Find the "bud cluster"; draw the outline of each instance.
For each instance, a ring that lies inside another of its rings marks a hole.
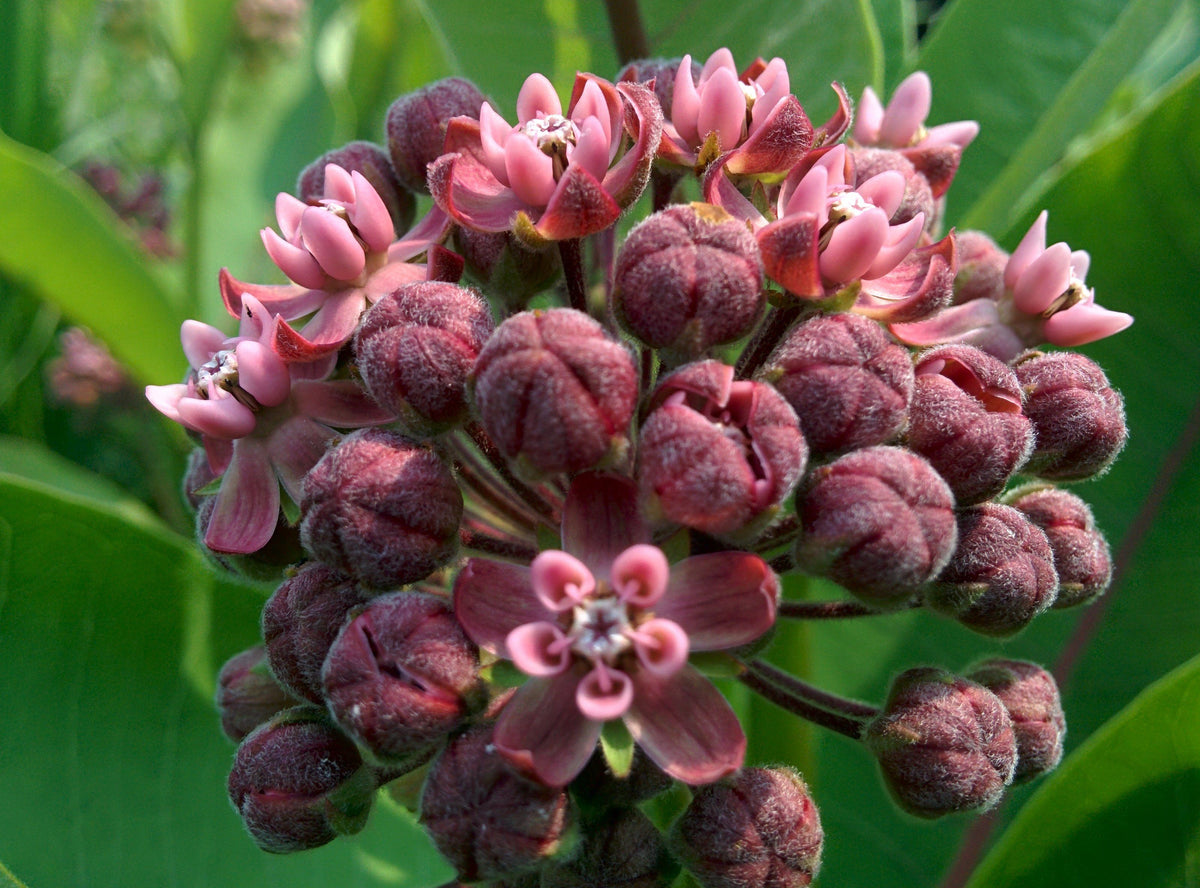
[[[1082,499],[1053,485],[1102,474],[1126,439],[1122,400],[1088,357],[1034,346],[1073,346],[1119,331],[1131,319],[1095,305],[1082,253],[1046,243],[1044,215],[1010,257],[982,234],[941,231],[942,204],[976,126],[967,121],[926,128],[930,83],[922,73],[906,79],[887,106],[868,90],[856,122],[840,85],[834,117],[815,127],[791,92],[785,62],[758,60],[741,72],[726,49],[708,58],[633,63],[615,82],[581,73],[565,106],[546,78],[532,74],[518,92],[513,125],[469,82],[451,78],[397,100],[386,117],[386,147],[357,142],[321,156],[276,203],[279,230],[263,230],[264,247],[290,284],[248,284],[222,271],[219,289],[239,335],[189,321],[181,337],[191,369],[184,383],[147,390],[155,407],[202,437],[185,485],[204,544],[229,566],[282,580],[262,613],[263,646],[236,656],[222,672],[217,705],[238,750],[228,789],[252,836],[269,852],[312,847],[361,828],[377,787],[403,776],[423,827],[462,881],[524,886],[667,885],[683,867],[705,888],[808,885],[818,870],[824,833],[804,779],[788,767],[746,767],[746,735],[710,674],[731,675],[785,709],[867,745],[901,808],[923,817],[993,806],[1007,786],[1055,767],[1065,728],[1054,680],[1036,664],[985,660],[964,679],[928,666],[900,675],[882,708],[835,697],[777,669],[764,658],[776,619],[863,616],[924,606],[986,636],[1009,637],[1044,612],[1094,600],[1111,579],[1109,548]],[[823,575],[846,589],[845,601],[783,601],[787,574]],[[692,800],[673,823],[652,821],[637,804],[680,783]],[[618,246],[612,225],[648,188],[655,208]],[[413,223],[414,191],[431,195],[434,207]]]

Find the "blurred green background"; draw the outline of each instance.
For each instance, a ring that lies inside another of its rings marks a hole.
[[[246,836],[223,791],[231,754],[210,704],[217,666],[257,638],[259,608],[269,591],[212,570],[195,548],[179,490],[187,437],[143,403],[141,386],[180,379],[179,323],[187,317],[226,323],[215,280],[222,265],[244,280],[280,281],[256,234],[273,221],[273,199],[312,158],[355,138],[383,141],[383,114],[395,96],[450,73],[470,77],[507,113],[526,74],[542,70],[566,93],[577,69],[613,77],[619,65],[603,2],[589,0],[386,0],[6,0],[0,7],[0,573],[0,862],[0,886],[436,886],[451,877],[404,810],[382,796],[366,832],[316,851],[281,859],[261,853]],[[1107,477],[1078,487],[1112,542],[1119,572],[1110,595],[1085,613],[1049,613],[1014,641],[999,645],[923,612],[782,631],[770,658],[838,692],[879,700],[894,672],[924,662],[958,669],[995,652],[1053,665],[1062,684],[1069,725],[1067,763],[1049,780],[1013,791],[993,818],[919,823],[892,808],[864,749],[804,726],[732,689],[752,740],[752,760],[800,764],[811,784],[828,834],[822,886],[899,888],[1087,885],[1200,886],[1200,509],[1200,8],[1177,0],[951,0],[926,26],[927,6],[907,0],[646,1],[640,5],[651,55],[701,57],[726,44],[740,63],[777,54],[788,63],[794,90],[816,122],[833,111],[832,79],[885,93],[914,68],[934,79],[933,123],[974,118],[983,125],[949,194],[948,224],[986,230],[1010,250],[1040,209],[1049,208],[1049,237],[1092,252],[1089,280],[1103,306],[1135,315],[1130,330],[1086,349],[1126,396],[1131,443]],[[120,361],[119,373],[69,329],[83,326]]]

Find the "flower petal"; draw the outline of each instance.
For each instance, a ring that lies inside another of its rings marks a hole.
[[[749,643],[760,637],[774,624],[779,590],[779,580],[760,556],[741,552],[726,551],[692,556],[672,566],[670,580],[665,594],[655,607],[656,616],[673,621],[687,633],[691,649],[697,651],[721,650]]]
[[[717,132],[719,150],[723,153],[732,150],[741,142],[746,116],[746,100],[736,73],[723,66],[717,68],[703,86],[697,125],[701,138],[706,138],[710,132]]]
[[[284,240],[273,229],[265,228],[260,233],[265,249],[272,260],[289,279],[304,287],[315,289],[323,287],[326,281],[326,275],[320,264],[309,251]]]
[[[185,356],[191,368],[198,368],[210,360],[216,352],[223,348],[228,338],[224,332],[215,327],[196,320],[185,320],[181,326],[181,342]]]
[[[480,558],[471,558],[467,562],[454,581],[453,598],[456,617],[469,637],[482,648],[496,655],[506,656],[505,640],[509,632],[523,624],[554,619],[556,615],[544,606],[532,592],[529,567]]]
[[[548,621],[537,621],[519,626],[509,632],[504,645],[513,663],[525,674],[536,677],[550,677],[564,672],[572,662],[570,644],[559,625]]]
[[[350,212],[350,219],[359,235],[371,250],[379,252],[386,250],[395,236],[395,228],[386,205],[377,191],[363,175],[357,171],[352,171],[351,175],[354,186],[355,199]]]
[[[547,77],[535,72],[527,77],[519,92],[517,102],[517,113],[519,122],[523,124],[535,119],[539,115],[562,115],[561,103],[556,91]]]
[[[569,165],[560,179],[544,212],[535,227],[540,236],[551,241],[582,237],[601,231],[613,224],[620,215],[621,207],[595,177],[582,166]]]
[[[478,230],[493,232],[509,230],[517,213],[527,207],[512,191],[499,182],[483,163],[469,153],[443,155],[431,164],[428,171],[428,181],[431,194],[439,207],[459,223]]]
[[[579,681],[576,690],[576,703],[579,710],[587,719],[598,722],[619,718],[628,710],[634,695],[633,682],[625,672],[611,668],[600,662],[596,662],[594,668]]]
[[[736,715],[719,691],[693,667],[686,666],[669,678],[660,678],[640,669],[634,676],[634,700],[624,718],[630,733],[648,756],[669,775],[686,783],[696,785],[713,782],[739,769],[744,762],[746,739]]]
[[[594,575],[602,579],[607,579],[615,559],[630,546],[651,540],[642,518],[637,501],[637,488],[633,481],[625,477],[594,472],[578,474],[573,480],[563,507],[562,534],[563,546],[589,568]]]
[[[301,231],[305,247],[328,275],[341,281],[353,281],[364,271],[366,259],[362,244],[355,235],[344,217],[322,207],[310,207],[301,218]]]
[[[275,285],[252,284],[237,280],[223,267],[219,274],[219,288],[227,310],[232,317],[241,318],[243,294],[249,294],[255,297],[271,315],[280,315],[289,321],[315,311],[327,296],[325,290],[305,288],[297,284]]]
[[[365,306],[365,298],[360,288],[350,288],[329,294],[323,305],[304,326],[299,333],[281,318],[277,323],[272,344],[275,351],[286,362],[308,362],[325,356],[340,349],[353,335]]]
[[[539,553],[530,564],[530,587],[532,592],[545,608],[556,613],[570,610],[595,589],[596,581],[586,565],[571,554],[560,550],[546,550]]]
[[[279,480],[288,496],[297,504],[301,502],[303,491],[303,481],[306,475],[328,450],[330,443],[339,437],[335,431],[305,416],[294,416],[274,430],[267,438],[266,445],[269,458]]]
[[[264,407],[277,406],[285,401],[291,389],[291,381],[287,366],[277,354],[268,347],[255,340],[245,340],[237,344],[235,351],[237,359],[239,386],[249,393]]]
[[[700,106],[700,97],[693,80],[692,71],[692,59],[690,54],[684,56],[675,75],[673,90],[671,124],[685,144],[693,148],[699,146],[700,140],[697,124]]]
[[[556,188],[552,158],[541,150],[528,138],[522,134],[517,134],[508,140],[505,151],[505,168],[510,188],[523,203],[532,208],[541,209],[548,204]]]
[[[805,299],[819,299],[825,295],[820,278],[819,255],[819,230],[818,217],[810,212],[787,216],[760,229],[756,234],[766,274],[793,295]]]
[[[252,410],[227,393],[221,391],[218,396],[209,398],[189,397],[181,398],[177,405],[179,421],[187,427],[203,434],[221,438],[236,439],[250,434],[256,426],[256,416]]]
[[[549,679],[532,679],[524,684],[504,707],[495,725],[494,746],[507,760],[521,771],[550,786],[564,786],[577,776],[593,753],[600,734],[602,723],[585,718],[576,703],[577,673],[573,670]]]
[[[886,239],[889,227],[886,215],[878,208],[871,208],[837,225],[826,247],[820,254],[819,265],[822,277],[835,284],[844,284],[860,278],[867,271]]]
[[[678,624],[669,619],[655,618],[646,621],[638,626],[631,634],[638,659],[643,668],[660,677],[668,677],[679,671],[687,661],[690,647],[688,635]]]
[[[1066,291],[1070,283],[1071,273],[1071,251],[1067,244],[1060,242],[1051,246],[1038,256],[1022,271],[1013,288],[1013,304],[1021,312],[1031,315],[1039,315],[1052,305],[1056,299]]]
[[[647,544],[636,544],[624,550],[613,560],[611,571],[611,583],[622,601],[641,608],[648,608],[661,598],[667,587],[671,568],[664,553],[658,547]]]
[[[1011,289],[1015,287],[1020,276],[1027,267],[1039,256],[1045,251],[1045,241],[1048,212],[1043,210],[1039,215],[1009,258],[1004,270],[1004,283],[1006,288]]]
[[[279,485],[262,441],[255,439],[241,439],[235,443],[233,457],[224,475],[205,536],[205,545],[214,551],[233,554],[248,554],[259,550],[271,539],[279,519]]]
[[[786,94],[772,107],[764,104],[763,120],[753,126],[749,135],[728,160],[727,167],[729,172],[738,175],[780,174],[794,166],[811,146],[813,138],[813,127],[797,98]],[[770,100],[765,96],[757,101],[753,110],[756,116],[760,105]]]
[[[1073,347],[1086,344],[1112,335],[1125,329],[1132,324],[1133,319],[1131,315],[1106,309],[1093,303],[1080,303],[1069,309],[1056,313],[1045,322],[1043,331],[1046,341],[1064,347]]]
[[[853,139],[861,145],[875,145],[879,139],[879,130],[883,120],[884,108],[878,96],[870,86],[865,86],[856,110],[856,115],[853,130]]]
[[[898,148],[907,146],[911,143],[928,115],[931,106],[932,90],[930,79],[924,71],[916,71],[899,84],[887,106],[878,134],[878,142],[884,145]]]
[[[308,416],[322,423],[338,428],[357,428],[382,424],[393,421],[396,417],[377,404],[361,386],[352,380],[298,380],[293,383],[293,402],[298,413]]]
[[[145,387],[145,396],[152,406],[169,419],[183,424],[178,407],[180,402],[188,395],[189,387],[182,383],[177,383],[163,386],[149,385]]]

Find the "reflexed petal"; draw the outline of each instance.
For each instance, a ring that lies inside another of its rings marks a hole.
[[[509,632],[523,624],[554,619],[555,614],[544,606],[532,592],[529,567],[480,558],[471,558],[467,562],[455,580],[453,595],[455,615],[467,634],[476,644],[494,654],[506,656],[505,640]]]
[[[448,234],[454,222],[440,207],[435,205],[427,214],[415,223],[413,227],[387,248],[387,259],[389,264],[406,261],[426,252],[430,246],[442,242]]]
[[[242,439],[235,443],[233,458],[223,477],[205,537],[205,544],[214,551],[233,554],[247,554],[260,550],[272,537],[279,518],[279,486],[262,442],[254,439]]]
[[[560,179],[553,196],[535,227],[539,235],[547,240],[554,241],[586,236],[603,230],[613,224],[620,215],[621,207],[594,176],[580,166],[570,165]]]
[[[539,115],[562,115],[561,103],[556,91],[548,78],[539,73],[533,73],[527,77],[519,92],[517,102],[517,113],[519,122],[523,124],[535,119]]]
[[[697,125],[700,107],[700,97],[692,77],[692,59],[690,55],[685,55],[676,73],[673,88],[671,123],[685,144],[692,147],[698,146],[701,141]]]
[[[256,426],[256,416],[252,410],[227,393],[222,392],[221,396],[205,399],[197,397],[187,397],[180,400],[177,406],[180,422],[187,427],[206,435],[230,439],[242,438],[251,433]]]
[[[266,443],[269,458],[279,480],[288,496],[297,504],[301,502],[303,491],[303,480],[307,474],[326,452],[330,444],[340,436],[335,431],[305,416],[296,416],[286,421],[268,436]]]
[[[866,86],[856,109],[856,117],[853,130],[853,139],[863,145],[875,145],[879,140],[879,130],[883,121],[884,109],[879,97],[870,86]]]
[[[351,221],[360,236],[371,250],[379,252],[386,250],[396,234],[388,209],[382,198],[368,180],[357,171],[353,171],[351,175],[353,180],[355,199],[349,213]]]
[[[635,544],[649,541],[650,535],[642,519],[638,505],[637,488],[632,480],[620,476],[589,472],[578,475],[572,482],[563,508],[562,531],[563,546],[589,568],[592,573],[602,579],[607,579],[614,561],[624,551]]]
[[[840,139],[847,129],[853,116],[853,102],[843,86],[836,81],[830,84],[837,98],[838,106],[828,120],[815,131],[813,141],[814,146],[819,147],[833,143]]]
[[[362,313],[366,306],[362,290],[358,288],[349,288],[329,295],[324,304],[303,327],[301,333],[296,333],[290,325],[281,320],[277,324],[273,347],[285,362],[307,362],[336,351],[350,339],[358,325]]]
[[[179,383],[162,386],[148,385],[145,389],[145,396],[152,406],[169,419],[183,424],[178,408],[180,401],[188,395],[188,388],[186,384]]]
[[[666,556],[658,547],[647,544],[637,544],[622,551],[612,563],[610,581],[621,600],[637,607],[648,608],[661,598],[667,587],[670,569]]]
[[[215,353],[223,348],[227,340],[226,334],[217,328],[196,320],[185,320],[181,326],[181,342],[185,356],[191,368],[198,368],[209,361]]]
[[[752,127],[747,138],[734,152],[727,162],[729,172],[740,175],[781,174],[795,166],[813,142],[813,127],[798,100],[793,95],[786,95],[772,106],[764,104],[762,116],[757,113],[761,104],[768,101],[765,97],[759,99],[754,108],[755,119],[760,121]]]
[[[529,139],[519,134],[508,140],[505,153],[505,167],[510,187],[519,199],[530,207],[541,209],[548,204],[556,188],[552,158],[543,152]]]
[[[268,347],[255,340],[244,340],[236,346],[239,385],[264,407],[277,406],[285,401],[291,389],[291,380],[287,365]]]
[[[508,633],[505,643],[508,655],[517,668],[528,675],[536,677],[547,677],[560,674],[568,668],[571,662],[570,642],[557,624],[547,621],[537,621],[519,626]]]
[[[241,318],[243,294],[253,295],[270,314],[292,320],[315,311],[322,303],[327,295],[324,290],[307,288],[294,283],[283,285],[264,285],[241,282],[234,277],[223,267],[219,274],[219,288],[227,310],[232,317]]]
[[[360,290],[367,302],[372,305],[405,284],[434,279],[442,280],[442,278],[430,278],[430,265],[406,261],[394,261],[386,264],[371,274],[366,283]],[[442,254],[457,255],[435,244],[428,248],[431,252],[439,249]],[[458,269],[458,277],[452,277],[451,282],[456,282],[461,275],[461,268]]]
[[[580,680],[576,689],[576,705],[585,718],[597,722],[602,722],[621,717],[628,710],[634,696],[634,684],[626,673],[618,669],[610,668],[598,661],[594,668]]]
[[[787,216],[760,229],[756,234],[766,274],[794,295],[806,299],[816,299],[824,296],[819,270],[819,232],[818,217],[810,212]]]
[[[685,666],[671,677],[663,679],[640,669],[634,677],[635,685],[634,701],[623,719],[633,737],[647,755],[668,774],[686,783],[696,785],[715,781],[739,769],[744,761],[746,740],[736,715],[719,691],[693,667]]]
[[[922,321],[950,304],[953,298],[953,287],[956,270],[956,242],[951,233],[940,241],[911,251],[892,269],[878,278],[865,277],[853,311],[886,323],[898,323]],[[881,253],[891,249],[902,250],[901,246],[884,248]],[[902,226],[893,226],[890,231],[894,232]]]
[[[624,101],[626,127],[634,141],[622,157],[609,170],[603,180],[603,187],[619,207],[629,206],[640,197],[648,182],[651,168],[662,139],[663,129],[663,113],[655,95],[645,84],[623,82],[616,85],[614,91],[618,103]],[[618,143],[622,136],[622,126],[614,129],[613,137]],[[632,109],[632,118],[627,112]]]
[[[322,423],[339,428],[357,428],[382,424],[393,421],[395,417],[375,402],[362,386],[352,380],[295,380],[292,385],[293,402],[297,413],[310,417]]]
[[[288,278],[300,285],[312,289],[319,289],[325,285],[326,275],[321,266],[311,253],[304,249],[296,246],[281,238],[273,229],[265,228],[260,232],[263,244],[272,260]]]
[[[870,266],[885,241],[889,227],[886,215],[878,207],[866,211],[839,224],[834,230],[827,247],[821,252],[819,263],[822,276],[828,280],[837,283],[847,283],[861,277]]]
[[[640,624],[635,631],[631,633],[634,643],[634,649],[643,668],[656,675],[665,678],[678,672],[687,661],[689,650],[689,637],[678,624],[668,619],[656,618]]]
[[[906,77],[896,89],[888,105],[879,130],[878,141],[882,144],[899,148],[910,144],[927,117],[930,109],[932,88],[929,76],[920,70]]]
[[[428,181],[431,194],[441,209],[458,222],[474,229],[493,232],[510,230],[518,212],[527,207],[509,188],[500,183],[492,173],[476,158],[467,154],[448,154],[441,157],[429,166]]]
[[[1004,275],[1004,285],[1010,290],[1016,286],[1017,281],[1024,270],[1039,256],[1045,251],[1045,241],[1048,212],[1043,210],[1032,225],[1010,257],[1006,265]]]
[[[551,786],[564,786],[576,777],[593,754],[603,723],[584,718],[576,702],[577,675],[573,670],[561,675],[546,679],[532,679],[524,684],[504,707],[495,726],[494,745],[507,760],[522,771]]]
[[[710,132],[717,132],[720,152],[732,150],[741,142],[746,113],[746,100],[736,73],[724,67],[719,67],[702,89],[697,125],[701,138],[706,138]]]
[[[753,642],[774,624],[779,587],[778,580],[760,556],[747,553],[727,551],[693,556],[673,565],[667,592],[655,607],[655,615],[672,621],[686,631],[692,651],[720,650]]]
[[[341,281],[352,281],[364,271],[366,258],[362,245],[351,230],[345,219],[323,208],[311,207],[301,218],[301,231],[305,246],[327,274]]]
[[[532,592],[544,607],[554,612],[563,612],[571,609],[595,589],[595,579],[584,563],[569,553],[559,550],[546,550],[539,553],[530,564],[530,584]]]
[[[1051,306],[1057,298],[1067,290],[1071,276],[1071,253],[1067,244],[1059,242],[1053,245],[1032,261],[1021,273],[1013,289],[1013,303],[1018,310],[1030,315],[1038,315]]]
[[[1106,309],[1093,303],[1080,303],[1071,308],[1057,313],[1046,320],[1043,330],[1046,341],[1064,347],[1072,347],[1086,344],[1107,337],[1123,330],[1132,324],[1133,319],[1131,315]]]
[[[202,442],[210,469],[214,476],[218,476],[224,473],[232,459],[234,451],[234,444],[233,440],[215,438],[203,435]]]

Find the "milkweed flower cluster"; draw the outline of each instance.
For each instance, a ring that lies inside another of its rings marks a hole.
[[[882,705],[841,699],[773,666],[769,650],[777,620],[868,617],[922,606],[983,636],[1010,637],[1041,615],[1102,595],[1112,571],[1108,547],[1083,499],[1057,486],[1103,473],[1126,439],[1122,400],[1092,360],[1042,345],[1073,346],[1120,331],[1131,319],[1096,305],[1083,252],[1046,242],[1044,213],[1010,256],[982,233],[942,231],[943,202],[978,126],[968,121],[926,127],[932,85],[918,72],[885,104],[867,89],[856,116],[842,86],[833,117],[814,127],[793,93],[784,60],[756,61],[740,72],[726,49],[701,64],[689,57],[633,63],[613,82],[579,73],[566,103],[539,73],[520,86],[514,118],[459,78],[399,98],[386,116],[387,148],[357,142],[321,156],[276,203],[278,228],[262,231],[263,245],[289,284],[249,284],[222,270],[217,287],[239,333],[187,321],[181,335],[190,368],[183,383],[148,388],[149,401],[200,438],[186,483],[203,543],[225,566],[277,578],[263,617],[264,643],[227,663],[217,697],[224,727],[239,745],[228,790],[254,841],[274,853],[313,847],[363,827],[377,789],[398,779],[431,839],[462,881],[501,884],[668,884],[682,866],[703,886],[808,885],[819,868],[823,832],[810,789],[796,770],[748,764],[746,734],[720,683],[736,680],[786,710],[866,745],[900,808],[924,818],[991,807],[1011,782],[1033,779],[1058,763],[1065,726],[1053,678],[1032,662],[985,660],[964,676],[923,664],[899,675]],[[655,821],[635,806],[678,782],[691,786],[692,802],[673,823]],[[824,577],[846,592],[836,601],[805,601],[788,594],[792,576]],[[654,210],[619,239],[615,223],[647,190]],[[430,195],[433,205],[414,223],[412,189]]]

